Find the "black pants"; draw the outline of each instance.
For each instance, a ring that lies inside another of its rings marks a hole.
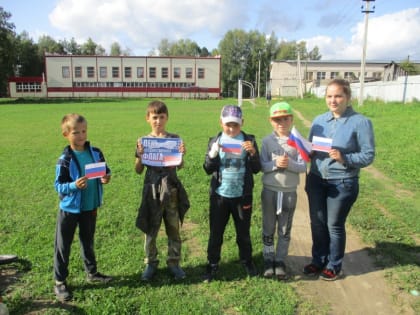
[[[54,261],[54,272],[55,280],[60,281],[65,281],[68,275],[68,268],[72,242],[73,242],[76,227],[79,226],[79,239],[81,247],[81,253],[86,272],[91,273],[97,273],[97,268],[94,250],[94,236],[96,225],[97,211],[96,209],[91,211],[84,211],[79,214],[74,214],[60,210],[57,217],[56,233],[55,238]]]
[[[247,262],[252,260],[252,247],[250,233],[250,226],[252,211],[252,196],[244,203],[244,199],[242,197],[236,198],[226,198],[218,195],[210,196],[210,233],[207,252],[208,256],[208,262],[212,264],[217,264],[221,257],[221,249],[223,242],[223,237],[225,229],[231,214],[234,221],[236,233],[236,242],[238,246],[240,259],[243,262]]]

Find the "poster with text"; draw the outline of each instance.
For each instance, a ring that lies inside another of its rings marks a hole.
[[[144,152],[142,156],[142,163],[146,165],[153,166],[163,167],[172,166],[177,166],[181,164],[182,160],[182,153],[179,152],[179,147],[182,141],[180,138],[163,138],[145,137],[141,139],[144,148]]]

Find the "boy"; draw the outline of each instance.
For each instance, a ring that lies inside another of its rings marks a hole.
[[[232,215],[236,231],[236,239],[239,249],[240,260],[249,276],[257,276],[257,271],[252,259],[252,247],[250,235],[250,227],[252,211],[252,195],[254,183],[252,175],[259,172],[261,168],[258,149],[254,136],[247,134],[241,130],[243,123],[241,107],[234,105],[225,105],[221,111],[220,124],[223,131],[209,140],[207,153],[203,167],[208,175],[212,174],[210,186],[210,208],[209,213],[210,233],[208,242],[207,255],[208,262],[204,279],[205,283],[212,281],[216,275],[220,258],[224,232],[230,216]]]
[[[105,162],[104,156],[100,149],[92,146],[87,139],[87,121],[83,116],[76,114],[68,114],[63,117],[61,124],[62,134],[69,141],[69,145],[65,147],[63,153],[59,158],[56,167],[55,188],[59,195],[60,200],[57,220],[55,240],[54,263],[55,286],[54,291],[58,300],[65,301],[70,300],[72,296],[66,284],[71,246],[77,225],[79,229],[79,238],[81,246],[81,253],[87,275],[87,282],[110,282],[112,278],[97,272],[97,263],[94,251],[94,238],[97,216],[97,210],[102,203],[102,195],[103,191],[102,184],[106,184],[110,181],[111,173],[110,169],[106,166],[102,177],[90,179],[85,174],[85,166],[92,163]]]
[[[180,165],[161,167],[148,165],[145,176],[142,196],[142,200],[136,222],[136,226],[142,230],[145,234],[145,243],[144,245],[146,257],[145,259],[146,267],[141,277],[142,281],[150,281],[156,273],[159,261],[157,257],[158,253],[156,245],[157,236],[163,219],[168,239],[167,265],[169,270],[173,275],[176,280],[181,280],[187,276],[179,264],[181,256],[181,248],[180,225],[183,221],[184,216],[189,207],[189,203],[187,195],[183,186],[177,176],[177,169],[183,166],[182,160]],[[179,138],[178,135],[167,132],[165,128],[168,121],[168,110],[166,105],[160,101],[152,101],[147,108],[146,120],[149,124],[151,128],[151,133],[146,137],[163,138]],[[143,171],[145,166],[142,161],[142,156],[144,152],[144,148],[139,138],[137,145],[135,164],[135,171],[140,175]],[[182,141],[178,151],[184,155],[186,151]]]
[[[296,190],[299,183],[299,173],[306,172],[306,164],[296,149],[288,144],[289,135],[293,122],[292,106],[285,102],[273,104],[270,110],[270,123],[273,128],[273,132],[262,140],[261,157],[261,161],[263,174],[262,179],[263,187],[261,195],[262,211],[262,219],[263,223],[262,230],[263,247],[264,269],[263,277],[270,278],[274,275],[280,280],[286,279],[285,260],[288,253],[292,224],[297,198]],[[276,227],[277,223],[277,246],[275,250],[274,246],[274,242]]]

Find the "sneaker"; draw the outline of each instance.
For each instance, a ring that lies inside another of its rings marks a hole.
[[[341,270],[337,272],[335,270],[327,268],[326,268],[324,269],[323,269],[319,276],[320,278],[320,279],[328,281],[333,281],[337,279],[342,275]]]
[[[203,282],[207,282],[206,283],[210,282],[215,279],[215,278],[217,274],[218,268],[218,264],[211,264],[209,263],[206,267],[206,272],[203,276]]]
[[[141,277],[141,280],[144,281],[150,281],[152,279],[156,272],[157,268],[157,266],[153,264],[147,264],[145,269]]]
[[[319,274],[322,270],[321,268],[316,265],[312,263],[305,266],[304,265],[303,272],[304,274],[310,276],[315,276]]]
[[[274,271],[273,266],[274,265],[272,261],[265,260],[264,263],[264,272],[263,274],[264,278],[270,278],[274,275]]]
[[[169,265],[168,268],[173,275],[176,280],[181,280],[186,278],[186,274],[185,273],[179,265]]]
[[[286,266],[285,266],[284,262],[280,261],[275,263],[275,270],[274,268],[275,274],[278,280],[285,280],[287,276],[286,270]]]
[[[97,272],[93,274],[89,273],[87,275],[87,281],[92,283],[95,282],[107,283],[111,281],[112,281],[112,277],[99,273],[101,272]]]
[[[72,295],[67,286],[65,282],[57,284],[54,287],[54,292],[56,296],[57,300],[62,301],[68,301],[72,299]]]
[[[258,274],[257,268],[256,267],[252,261],[248,261],[243,264],[246,271],[248,275],[248,276],[253,277],[257,276]]]

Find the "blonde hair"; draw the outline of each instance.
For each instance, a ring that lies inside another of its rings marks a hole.
[[[74,128],[77,123],[83,123],[87,124],[87,121],[83,116],[76,113],[69,113],[71,114],[67,114],[62,118],[61,125],[62,133],[65,134],[69,133],[72,128]]]

